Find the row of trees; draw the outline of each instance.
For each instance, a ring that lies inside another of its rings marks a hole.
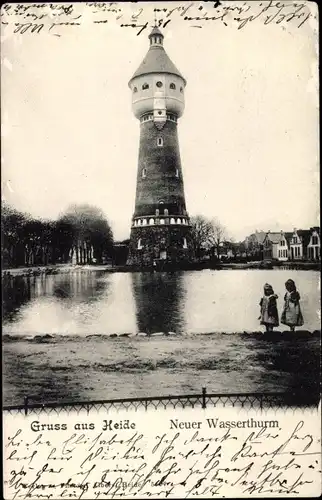
[[[112,255],[113,241],[113,236],[111,228],[102,211],[95,207],[88,205],[72,205],[55,221],[39,219],[18,211],[7,204],[3,202],[2,207],[1,227],[2,239],[2,267],[13,267],[33,265],[43,265],[72,262],[76,264],[86,264],[103,261],[104,257]]]
[[[111,257],[117,261],[117,248],[113,249],[113,236],[111,228],[102,211],[90,205],[72,205],[54,221],[38,219],[19,211],[4,203],[2,209],[1,227],[2,233],[2,267],[37,266],[64,263],[84,264],[101,263],[107,258]],[[216,219],[210,219],[198,215],[191,218],[192,230],[192,239],[196,260],[202,260],[206,255],[215,258],[227,253],[227,249],[236,255],[240,245],[233,242],[228,237],[226,228]],[[121,259],[122,263],[126,263],[126,254]]]

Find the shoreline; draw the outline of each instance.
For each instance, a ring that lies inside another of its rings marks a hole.
[[[259,330],[247,331],[223,332],[191,332],[187,333],[165,332],[147,332],[101,333],[77,334],[71,334],[28,332],[23,334],[11,333],[4,331],[2,333],[2,343],[12,342],[27,341],[38,343],[54,343],[59,340],[66,341],[72,341],[77,339],[86,341],[90,339],[95,340],[118,339],[147,339],[164,338],[168,339],[189,338],[224,336],[241,336],[256,337],[267,340],[291,340],[317,338],[321,337],[321,330],[309,330],[301,329],[293,331],[279,329],[275,331],[269,332]]]
[[[276,270],[280,269],[301,270],[312,270],[321,271],[321,266],[320,262],[288,262],[268,263],[262,262],[232,263],[221,263],[217,265],[213,265],[206,263],[198,263],[184,267],[177,267],[171,266],[158,269],[146,268],[139,269],[138,267],[122,265],[123,266],[99,265],[82,265],[60,264],[41,266],[22,267],[2,269],[2,277],[6,274],[13,277],[19,276],[24,277],[33,276],[52,275],[82,271],[100,271],[113,273],[118,272],[171,272],[187,270],[198,271],[207,269],[214,270]]]

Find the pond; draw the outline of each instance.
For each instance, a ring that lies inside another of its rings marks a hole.
[[[255,331],[259,329],[259,302],[263,292],[263,285],[267,282],[271,284],[279,297],[278,306],[281,314],[285,289],[284,283],[289,278],[294,279],[301,295],[301,305],[305,322],[304,328],[308,330],[320,329],[319,310],[319,273],[314,271],[258,270],[231,270],[213,271],[209,270],[174,273],[109,273],[79,270],[56,275],[28,278],[17,277],[10,288],[4,292],[5,311],[3,321],[3,332],[8,333],[23,334],[27,333],[73,335],[128,333],[143,332],[147,333],[172,332],[183,334],[195,333]]]
[[[164,273],[113,273],[76,271],[52,276],[31,278],[15,278],[15,285],[5,293],[3,332],[3,356],[4,404],[21,404],[24,396],[29,395],[47,400],[87,400],[200,393],[202,387],[207,387],[208,392],[232,393],[241,392],[287,392],[300,389],[308,394],[318,393],[320,336],[318,332],[304,336],[279,334],[273,338],[265,338],[259,325],[259,303],[264,283],[270,282],[279,296],[278,306],[281,313],[286,278],[294,278],[301,296],[301,303],[305,324],[303,328],[312,332],[320,328],[319,313],[319,273],[314,271],[205,270],[196,272]],[[153,336],[114,337],[115,334],[136,334],[141,332],[148,333]]]

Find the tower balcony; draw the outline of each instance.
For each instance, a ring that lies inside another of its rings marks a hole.
[[[167,225],[176,226],[174,225],[186,226],[190,226],[190,220],[188,216],[176,215],[161,216],[157,216],[154,214],[152,215],[147,215],[133,218],[132,223],[132,228],[140,227],[149,227]]]

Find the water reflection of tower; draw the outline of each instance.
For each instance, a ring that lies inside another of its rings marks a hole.
[[[183,284],[183,277],[181,273],[132,273],[132,283],[133,295],[135,300],[137,325],[138,330],[149,334],[159,332],[166,332],[184,333],[184,314],[183,316],[185,294]]]

